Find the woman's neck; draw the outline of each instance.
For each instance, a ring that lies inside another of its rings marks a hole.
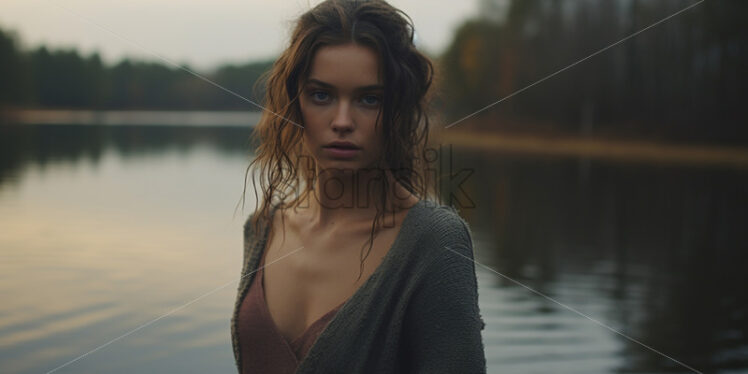
[[[394,224],[396,215],[415,204],[419,199],[400,184],[395,179],[388,170],[384,172],[372,170],[354,172],[350,170],[344,171],[336,171],[335,173],[323,172],[318,173],[314,183],[314,190],[307,194],[299,206],[309,207],[309,218],[313,227],[324,229],[332,228],[342,225],[371,224],[383,200],[385,201],[385,213],[383,225]],[[384,184],[385,177],[388,183]]]

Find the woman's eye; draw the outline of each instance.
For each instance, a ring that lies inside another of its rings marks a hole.
[[[378,105],[380,101],[379,97],[375,95],[367,95],[362,98],[362,101],[365,105],[374,106]]]
[[[311,95],[314,100],[320,102],[324,102],[328,99],[329,95],[325,92],[321,91],[316,91],[311,93]]]

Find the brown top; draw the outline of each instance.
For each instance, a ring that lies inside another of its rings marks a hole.
[[[265,256],[263,254],[255,279],[259,279],[259,282],[253,281],[241,305],[237,319],[238,335],[241,342],[242,360],[242,373],[265,373],[269,374],[294,373],[302,360],[314,343],[316,339],[343,304],[342,303],[311,324],[299,337],[289,342],[280,332],[273,320],[266,302],[264,291],[263,265]]]

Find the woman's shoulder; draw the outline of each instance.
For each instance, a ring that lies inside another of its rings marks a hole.
[[[269,207],[268,211],[264,213],[259,208],[249,214],[244,223],[243,228],[244,250],[245,259],[251,257],[251,253],[254,249],[263,247],[263,242],[267,240],[270,232],[271,222],[278,207],[277,204]]]
[[[257,237],[257,233],[262,230],[263,222],[257,222],[257,218],[260,214],[259,210],[255,210],[255,211],[249,214],[244,223],[243,228],[243,234],[245,242],[253,239]]]
[[[436,202],[424,200],[420,202],[421,205],[412,218],[413,235],[417,235],[415,242],[419,248],[418,253],[430,258],[429,262],[439,259],[443,261],[447,252],[473,259],[473,244],[471,230],[466,220],[461,216],[456,208]]]
[[[421,201],[422,207],[417,213],[416,219],[424,229],[422,235],[431,236],[447,245],[450,241],[459,240],[470,240],[471,238],[469,226],[466,220],[462,217],[457,209],[451,206],[434,201],[428,200]]]
[[[275,211],[279,208],[279,204],[275,204],[270,206],[267,212],[263,214],[262,210],[258,207],[251,213],[247,217],[244,223],[243,227],[245,238],[251,237],[262,231],[269,222],[274,217]]]

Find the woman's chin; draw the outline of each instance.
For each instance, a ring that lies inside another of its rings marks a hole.
[[[317,164],[320,170],[323,170],[327,173],[345,173],[349,174],[352,172],[368,171],[373,172],[378,168],[373,164],[365,163],[359,160],[341,160],[329,159],[324,161],[320,160]]]

